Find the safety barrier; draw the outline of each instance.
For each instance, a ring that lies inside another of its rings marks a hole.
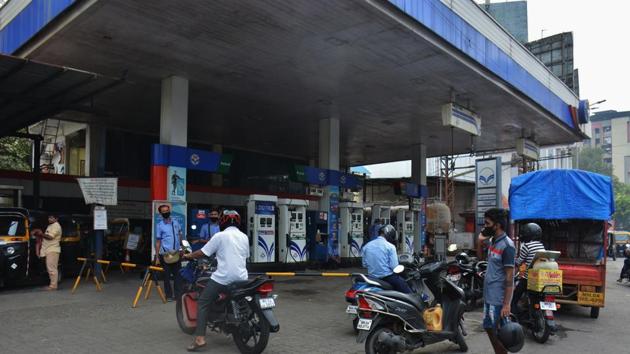
[[[162,267],[150,265],[141,265],[128,262],[123,262],[104,260],[100,260],[82,257],[76,259],[83,263],[73,286],[71,294],[74,294],[81,281],[84,271],[86,281],[92,275],[97,291],[102,291],[103,288],[96,273],[95,265],[100,264],[106,266],[105,270],[101,269],[100,275],[103,279],[103,283],[107,282],[106,273],[110,266],[119,266],[124,273],[124,268],[137,269],[144,269],[144,275],[141,283],[134,297],[132,304],[132,308],[136,308],[144,290],[144,299],[148,300],[154,286],[163,303],[167,302],[165,294],[159,283],[159,278],[157,272],[164,272]],[[302,276],[309,277],[350,277],[353,273],[335,272],[249,272],[250,276],[289,277],[298,277]]]

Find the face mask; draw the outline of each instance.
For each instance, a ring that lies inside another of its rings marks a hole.
[[[168,219],[170,216],[170,212],[165,212],[161,214],[164,219]]]
[[[494,237],[496,234],[496,229],[495,231],[493,227],[485,227],[481,232],[483,236],[490,237]]]
[[[210,220],[211,222],[216,223],[218,221],[218,217],[211,217]]]

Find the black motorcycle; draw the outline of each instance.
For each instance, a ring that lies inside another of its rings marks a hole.
[[[465,302],[467,306],[467,310],[472,310],[476,307],[479,300],[483,298],[483,288],[487,266],[487,261],[479,261],[473,257],[469,257],[465,254],[456,255],[456,262],[449,263],[448,272],[448,279],[452,281],[464,290],[465,296]]]
[[[554,296],[562,294],[560,288],[555,285],[546,286],[540,291],[535,291],[527,290],[518,302],[517,307],[514,311],[518,322],[524,327],[529,328],[535,340],[539,343],[545,343],[548,339],[550,335],[554,335],[557,331],[557,327],[554,318],[554,313],[557,309]],[[515,285],[519,280],[515,280]]]
[[[237,282],[229,286],[229,290],[225,293],[221,293],[212,308],[208,326],[210,330],[232,336],[235,343],[241,353],[254,354],[263,352],[267,345],[270,333],[279,331],[279,324],[274,315],[273,310],[275,306],[275,295],[270,294],[273,290],[273,280],[266,278],[258,277],[251,280]],[[176,302],[176,314],[179,327],[185,334],[193,334],[196,328],[197,312],[197,301],[199,294],[203,291],[213,270],[210,259],[203,258],[199,260],[191,261],[187,268],[190,272],[188,275],[189,281],[186,285],[182,295]]]
[[[463,323],[463,316],[465,309],[463,290],[446,278],[447,263],[442,262],[431,262],[420,267],[416,276],[426,285],[433,295],[431,299],[426,301],[416,294],[404,294],[399,292],[382,290],[377,292],[366,291],[357,293],[359,320],[357,326],[360,332],[356,342],[360,343],[365,342],[365,351],[370,354],[381,353],[396,353],[414,350],[421,347],[446,340],[452,341],[459,346],[460,351],[465,352],[469,349],[464,338],[466,334]],[[428,330],[423,318],[423,313],[427,308],[435,306],[441,304],[443,311],[442,321],[443,327],[440,331]]]

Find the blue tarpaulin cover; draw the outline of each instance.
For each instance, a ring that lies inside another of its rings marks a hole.
[[[579,170],[543,170],[522,175],[512,179],[509,194],[510,215],[513,220],[542,219],[550,220],[557,219],[580,219],[609,220],[615,211],[612,181],[610,177]]]

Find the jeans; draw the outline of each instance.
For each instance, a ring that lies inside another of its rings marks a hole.
[[[624,278],[624,274],[627,272],[630,272],[630,258],[626,258],[624,261],[624,265],[621,271],[620,275],[620,279]]]
[[[167,264],[164,260],[162,256],[160,256],[161,267],[162,266],[164,270],[164,286],[165,294],[167,298],[176,298],[182,296],[182,278],[180,272],[181,266],[181,262],[177,262],[172,264]],[[171,285],[171,277],[173,278],[174,288],[174,293]]]
[[[521,298],[526,291],[527,289],[527,279],[520,279],[514,289],[513,294],[511,305],[511,312],[515,315],[518,311],[518,303]]]
[[[404,293],[412,293],[412,291],[409,287],[408,285],[399,275],[395,274],[391,274],[391,275],[381,278],[383,280],[387,282],[392,286],[394,290]]]
[[[228,290],[227,286],[222,285],[209,278],[206,286],[199,296],[197,306],[197,318],[195,336],[205,336],[210,310],[221,292],[227,292]]]

